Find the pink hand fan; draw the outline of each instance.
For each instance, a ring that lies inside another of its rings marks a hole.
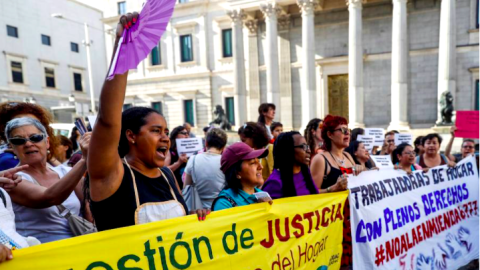
[[[114,60],[110,68],[107,78],[109,81],[117,74],[122,74],[131,69],[136,69],[139,63],[146,58],[153,48],[157,46],[168,24],[173,12],[176,0],[148,0],[139,15],[136,23],[129,29],[124,29],[122,36],[114,56]]]

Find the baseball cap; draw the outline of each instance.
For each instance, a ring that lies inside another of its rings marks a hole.
[[[231,145],[225,149],[222,155],[221,160],[221,170],[225,173],[229,168],[235,164],[240,161],[252,159],[257,158],[262,158],[268,156],[268,149],[263,149],[255,150],[246,144],[242,142],[238,142]]]

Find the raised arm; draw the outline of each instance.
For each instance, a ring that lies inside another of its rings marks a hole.
[[[457,130],[456,126],[452,126],[450,130],[451,136],[451,137],[446,147],[445,152],[445,156],[450,160],[455,161],[455,157],[452,155],[451,154],[452,146],[455,139],[455,131]]]
[[[94,128],[90,145],[93,150],[88,158],[88,169],[90,177],[91,196],[93,200],[97,201],[105,199],[111,196],[119,187],[124,173],[122,163],[118,153],[118,147],[120,139],[122,111],[126,89],[128,72],[120,75],[116,75],[112,80],[105,80],[100,97],[99,111],[96,123]],[[123,30],[136,22],[138,14],[129,14],[121,17],[116,32],[117,36],[115,42],[112,58],[114,58]]]

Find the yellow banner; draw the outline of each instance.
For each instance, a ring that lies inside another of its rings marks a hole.
[[[204,222],[199,222],[196,216],[190,216],[102,232],[50,243],[15,251],[13,260],[0,265],[0,270],[12,269],[17,270],[128,270],[217,269],[266,270],[309,269],[318,270],[339,269],[342,251],[343,209],[348,192],[296,197],[277,200],[271,205],[264,203],[250,205],[211,213]]]

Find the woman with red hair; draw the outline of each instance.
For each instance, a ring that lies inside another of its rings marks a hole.
[[[340,116],[327,115],[323,124],[321,133],[323,141],[323,146],[324,152],[315,156],[311,163],[311,171],[313,180],[321,193],[335,192],[347,189],[347,174],[352,174],[357,175],[366,169],[361,165],[356,165],[352,157],[344,149],[349,146],[350,140],[350,131],[348,128],[346,119]],[[347,269],[352,265],[352,261],[351,234],[348,199],[344,208],[343,253],[341,263],[342,269]]]

